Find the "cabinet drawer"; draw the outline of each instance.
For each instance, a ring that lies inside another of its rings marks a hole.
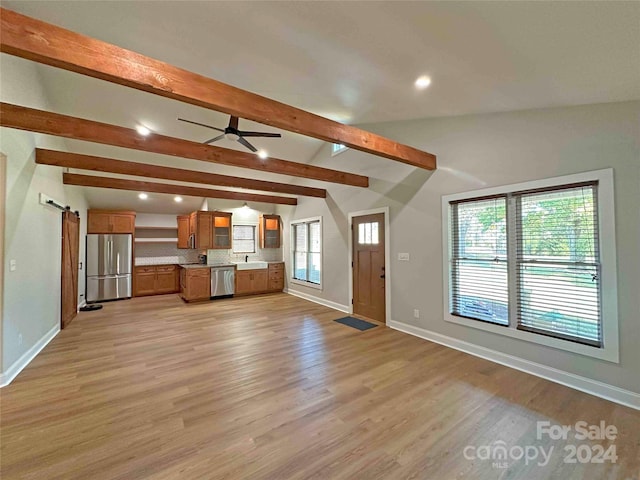
[[[283,271],[284,269],[284,264],[282,263],[276,263],[274,264],[269,264],[268,268],[270,272],[275,271]]]
[[[192,277],[206,277],[210,275],[210,269],[208,268],[199,268],[195,269],[187,269],[186,274],[187,272],[187,276]]]
[[[154,266],[136,266],[135,268],[135,272],[138,273],[153,273],[156,271],[156,267]]]
[[[173,272],[176,268],[176,266],[174,265],[166,265],[162,266],[156,266],[156,271],[159,272]]]
[[[270,272],[269,275],[269,280],[283,280],[284,278],[284,272],[280,271],[282,272]]]

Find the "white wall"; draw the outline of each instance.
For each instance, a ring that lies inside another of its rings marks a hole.
[[[323,291],[288,284],[290,289],[346,306],[350,303],[348,283],[348,212],[390,206],[391,236],[391,319],[510,355],[636,392],[640,392],[640,228],[640,138],[639,133],[640,101],[610,104],[398,122],[364,126],[369,130],[438,155],[438,169],[433,173],[351,150],[331,158],[328,144],[311,162],[324,166],[369,175],[371,184],[369,190],[327,184],[328,199],[301,198],[296,208],[278,208],[288,230],[288,220],[323,215]],[[615,183],[620,341],[620,365],[445,322],[443,316],[441,195],[598,169],[614,167]],[[398,252],[410,252],[411,262],[397,262]],[[285,231],[285,252],[289,249],[289,232]],[[413,319],[413,309],[420,309],[421,318]]]
[[[2,128],[0,132],[0,151],[7,156],[4,244],[4,301],[2,313],[2,371],[6,378],[7,371],[14,371],[26,361],[25,355],[41,344],[46,334],[60,325],[61,211],[39,204],[39,192],[43,193],[79,211],[81,216],[80,259],[84,259],[84,234],[86,230],[86,203],[80,189],[62,186],[62,168],[36,165],[34,159],[36,146],[64,150],[64,142],[58,139],[46,137],[28,132]],[[0,100],[7,102],[48,110],[48,104],[35,64],[3,54],[0,58],[0,66],[2,70],[2,82],[0,86]],[[84,294],[84,271],[79,274],[80,279],[79,294]],[[9,263],[12,259],[16,261],[16,271],[10,271]]]

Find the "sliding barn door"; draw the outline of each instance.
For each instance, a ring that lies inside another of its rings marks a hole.
[[[79,260],[79,224],[80,220],[77,215],[69,211],[65,211],[62,215],[62,267],[61,290],[61,328],[65,328],[75,317],[77,313]]]

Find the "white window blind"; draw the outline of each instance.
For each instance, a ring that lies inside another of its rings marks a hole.
[[[295,223],[292,224],[293,264],[293,279],[319,285],[321,284],[321,227],[319,219],[314,221]]]
[[[507,233],[506,214],[506,196],[451,203],[451,219],[450,286],[450,312],[455,315],[503,325],[509,325],[508,306]]]
[[[592,183],[515,195],[517,208],[517,281],[518,329],[534,332],[601,347],[600,271],[597,208],[597,184]]]
[[[233,253],[255,253],[256,249],[256,242],[255,235],[256,227],[253,225],[233,225]]]

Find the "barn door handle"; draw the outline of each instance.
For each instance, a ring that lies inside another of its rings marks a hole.
[[[383,275],[380,275],[381,280],[382,279],[386,278],[385,274],[381,274]]]

